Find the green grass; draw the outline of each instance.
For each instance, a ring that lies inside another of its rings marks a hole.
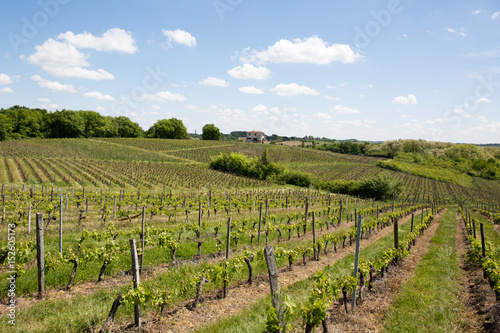
[[[462,316],[465,310],[461,302],[461,273],[455,239],[457,222],[454,216],[455,210],[450,208],[442,218],[436,234],[431,241],[430,247],[417,266],[413,276],[401,289],[397,295],[391,307],[386,313],[383,323],[383,332],[461,332],[466,324]]]

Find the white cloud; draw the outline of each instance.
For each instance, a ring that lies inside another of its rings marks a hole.
[[[153,105],[152,104],[151,109],[160,110],[163,108],[161,106]]]
[[[350,82],[346,82],[348,81],[344,82],[343,82],[337,85],[327,85],[327,88],[330,89],[337,89],[349,86]]]
[[[98,106],[95,110],[95,111],[100,112],[106,111],[105,110],[105,108],[101,106]]]
[[[498,19],[496,18],[500,17],[500,11],[496,11],[498,12],[494,12],[491,17],[493,19]]]
[[[163,33],[168,39],[170,47],[172,41],[181,44],[185,45],[189,47],[193,47],[196,46],[196,39],[188,32],[182,30],[176,29],[178,30],[168,30],[162,29]]]
[[[246,94],[263,94],[264,92],[264,90],[259,88],[257,88],[253,86],[244,86],[246,87],[241,87],[240,86],[239,91]]]
[[[471,11],[471,15],[478,15],[483,12],[485,11],[483,10],[478,10],[480,9],[476,10],[475,9],[472,13]]]
[[[486,103],[490,103],[491,101],[490,99],[486,98],[479,98],[477,101],[476,99],[476,103],[479,104]]]
[[[90,65],[87,60],[89,55],[82,53],[74,46],[70,44],[57,41],[53,39],[49,39],[41,45],[35,46],[36,52],[28,57],[28,61],[32,64],[40,66],[45,71],[51,75],[57,77],[74,77],[95,80],[113,80],[114,76],[108,72],[102,69],[92,70],[85,69],[82,67],[89,67]]]
[[[13,80],[7,75],[3,73],[0,73],[0,85],[8,85],[14,82],[13,81]]]
[[[332,109],[329,111],[332,112],[340,114],[359,114],[360,112],[359,110],[343,106],[344,105],[337,105]]]
[[[344,121],[339,121],[340,124],[356,126],[361,126],[362,124],[361,120],[346,120]]]
[[[315,95],[319,95],[319,92],[315,90],[304,85],[299,86],[297,83],[286,84],[280,83],[274,88],[270,89],[271,91],[275,91],[277,95],[284,96],[293,96],[298,94]]]
[[[41,108],[44,109],[51,109],[55,110],[59,108],[58,104],[45,104],[41,105]]]
[[[338,101],[342,99],[339,97],[335,97],[328,95],[323,96],[326,97],[324,98],[332,101]]]
[[[180,94],[167,91],[161,91],[163,92],[158,92],[154,94],[146,94],[142,95],[142,99],[144,100],[153,101],[163,102],[168,101],[185,101],[186,97]]]
[[[189,104],[189,105],[186,106],[187,109],[192,110],[198,110],[199,108],[198,106]]]
[[[110,95],[100,93],[102,92],[96,91],[91,91],[93,92],[88,92],[83,94],[83,96],[90,98],[98,99],[99,100],[112,101],[115,99]]]
[[[207,77],[206,79],[199,81],[199,84],[211,86],[228,87],[229,85],[229,83],[222,79],[213,77]]]
[[[331,116],[329,114],[325,113],[318,112],[318,113],[313,114],[312,117],[320,119],[325,119],[323,120],[331,119]]]
[[[77,48],[90,48],[99,51],[106,51],[104,52],[117,51],[132,54],[138,51],[135,40],[132,38],[131,33],[119,28],[113,28],[103,33],[100,38],[91,34],[92,33],[85,32],[81,34],[75,34],[70,31],[58,35],[57,39],[63,40]]]
[[[252,113],[255,114],[261,115],[265,115],[269,114],[269,110],[268,110],[267,106],[263,105],[264,104],[259,104],[251,109]]]
[[[49,103],[47,102],[50,102],[50,99],[46,98],[38,98],[37,101]]]
[[[291,41],[283,39],[270,46],[266,50],[258,52],[254,50],[249,52],[245,51],[241,60],[244,62],[249,62],[264,63],[268,62],[277,63],[299,63],[322,64],[329,64],[336,61],[344,63],[353,63],[360,60],[363,56],[353,51],[348,44],[332,44],[330,47],[329,43],[316,36],[303,39],[297,38]]]
[[[238,66],[228,70],[228,74],[234,78],[239,79],[247,79],[264,80],[268,78],[271,72],[267,68],[260,66],[258,67],[251,64],[245,64],[242,66]]]
[[[12,88],[6,87],[4,88],[0,88],[0,93],[14,93],[14,90],[10,89]]]
[[[76,93],[76,91],[72,85],[66,85],[62,84],[59,82],[55,81],[51,81],[44,79],[38,75],[32,75],[31,79],[36,82],[40,87],[45,88],[51,91],[55,92],[64,91],[72,93]]]
[[[417,105],[417,100],[415,96],[416,95],[411,94],[406,97],[404,96],[399,96],[394,98],[392,102],[393,103],[407,105]]]
[[[465,37],[468,35],[465,32],[465,28],[463,27],[461,27],[459,31],[456,31],[455,29],[448,27],[446,28],[445,29],[445,30],[451,33],[458,33],[460,36]]]
[[[479,115],[478,120],[483,123],[487,123],[488,121],[486,117],[484,116],[480,116]]]

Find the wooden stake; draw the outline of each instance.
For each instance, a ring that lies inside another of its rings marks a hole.
[[[44,248],[43,225],[43,214],[37,212],[36,217],[36,229],[37,251],[37,256],[38,278],[38,283],[39,297],[41,300],[44,296]]]
[[[264,253],[268,270],[270,284],[271,290],[271,298],[273,307],[276,309],[279,323],[280,327],[284,326],[284,320],[283,311],[281,307],[280,292],[278,277],[278,272],[275,259],[274,250],[272,246],[264,248]],[[281,333],[281,330],[277,331]]]
[[[354,272],[353,277],[357,278],[358,271],[359,267],[359,257],[360,247],[361,231],[362,217],[360,214],[359,217],[357,215],[356,218],[358,220],[357,227],[356,249],[355,255]],[[351,305],[352,310],[356,309],[355,308],[356,302],[356,287],[353,292],[352,304]]]
[[[138,260],[136,244],[135,239],[130,239],[131,255],[132,267],[133,285],[134,289],[137,289],[140,283],[139,272],[139,264]],[[136,326],[139,327],[141,326],[140,309],[140,304],[135,304],[134,307],[134,321]]]

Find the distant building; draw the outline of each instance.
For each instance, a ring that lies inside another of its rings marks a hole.
[[[246,132],[246,142],[261,143],[267,143],[267,141],[264,133],[260,131],[250,131]]]

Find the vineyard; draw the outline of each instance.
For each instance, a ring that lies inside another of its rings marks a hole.
[[[466,186],[380,168],[377,164],[380,158],[342,155],[324,151],[285,146],[191,140],[133,139],[38,139],[0,142],[0,178],[2,201],[0,245],[0,316],[5,323],[10,322],[14,303],[15,325],[2,324],[6,331],[45,332],[138,331],[140,327],[149,332],[271,332],[354,331],[365,330],[398,332],[415,330],[396,320],[416,310],[404,308],[406,293],[422,285],[414,281],[427,273],[420,267],[449,266],[457,269],[433,272],[423,285],[432,285],[434,279],[446,292],[443,318],[431,313],[426,316],[428,331],[498,331],[500,283],[500,259],[497,252],[500,245],[500,181],[475,178]],[[208,163],[221,154],[237,152],[252,158],[260,157],[267,147],[272,160],[292,170],[306,172],[323,181],[360,180],[385,172],[403,183],[403,193],[393,200],[356,197],[242,177],[209,169]],[[480,297],[460,284],[474,272],[478,275],[477,285],[484,285],[480,309],[465,301],[462,294]],[[387,287],[402,277],[401,271],[408,265],[405,280],[392,287]],[[423,264],[435,258],[442,260],[437,264]],[[461,257],[470,267],[462,270]],[[426,297],[421,303],[433,301],[434,297]],[[380,305],[380,299],[395,300]],[[435,302],[426,306],[436,310]]]

